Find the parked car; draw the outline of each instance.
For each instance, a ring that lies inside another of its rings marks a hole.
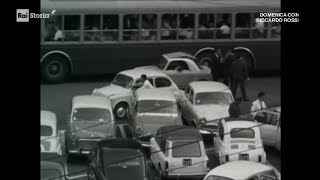
[[[40,129],[41,127],[40,144],[40,148],[42,153],[55,153],[59,155],[62,155],[62,138],[64,138],[64,135],[65,131],[63,130],[58,130],[57,127],[57,118],[55,114],[53,112],[41,110],[41,122]]]
[[[129,113],[129,105],[133,102],[130,102],[132,96],[139,83],[137,83],[140,79],[141,75],[143,74],[147,75],[148,79],[152,85],[156,88],[172,90],[173,91],[178,92],[179,90],[176,84],[172,81],[170,77],[159,71],[143,69],[134,69],[130,70],[126,70],[121,72],[117,74],[110,85],[98,89],[94,89],[92,95],[100,95],[105,96],[110,98],[112,103],[112,108],[117,119],[122,120],[127,120]]]
[[[206,66],[201,66],[196,63],[194,58],[192,55],[182,52],[175,52],[173,53],[163,54],[159,64],[151,66],[146,66],[135,68],[138,69],[151,69],[160,71],[166,74],[177,84],[179,88],[183,89],[186,88],[189,83],[195,81],[208,81],[212,80],[211,70]]]
[[[203,180],[280,180],[281,178],[281,174],[273,167],[265,164],[247,161],[235,161],[233,162],[229,162],[225,164],[219,166],[213,169],[207,174]]]
[[[260,123],[264,123],[260,126],[261,135],[262,141],[263,139],[263,144],[269,146],[273,147],[280,151],[281,149],[281,123],[280,125],[281,118],[280,120],[281,114],[281,108],[279,107],[272,111],[268,110],[262,110],[262,111],[267,117],[266,122],[259,122],[260,118],[256,120]],[[252,118],[255,119],[255,117]]]
[[[66,136],[67,152],[73,154],[87,154],[90,150],[96,143],[102,139],[107,138],[111,138],[115,137],[115,133],[116,127],[115,125],[113,112],[111,106],[111,102],[108,98],[100,96],[83,95],[79,96],[75,96],[72,100],[72,104],[71,113],[69,124],[67,131],[69,136]]]
[[[173,92],[165,89],[155,89],[157,88],[148,89],[146,88],[137,90],[134,95],[133,106],[131,116],[132,121],[130,123],[134,137],[140,141],[145,147],[149,147],[150,139],[156,132],[160,127],[171,125],[182,125],[181,115],[180,111],[180,107],[178,102],[177,97]]]
[[[261,138],[259,124],[254,120],[250,118],[246,119],[234,118],[227,118],[221,120],[218,125],[218,135],[214,139],[214,150],[216,154],[217,158],[221,164],[231,161],[244,160],[259,162],[264,163],[266,162],[266,154],[263,147],[263,143]]]
[[[65,163],[61,163],[48,161],[40,161],[40,179],[43,180],[55,179],[56,180],[67,180],[68,178],[67,168]]]
[[[182,93],[181,98],[182,117],[186,124],[196,127],[201,124],[201,121],[207,122],[208,121],[213,125],[218,125],[219,119],[228,117],[229,115],[228,111],[230,104],[234,101],[233,96],[230,90],[227,86],[222,83],[216,82],[191,82],[187,87],[184,93]]]
[[[151,148],[151,161],[156,170],[159,172],[160,178],[180,178],[187,177],[198,178],[202,178],[206,175],[207,171],[207,161],[209,160],[207,156],[202,138],[198,131],[195,128],[187,126],[178,125],[174,126],[167,126],[159,128],[155,137],[150,138]]]
[[[134,140],[130,139],[106,139],[108,140],[103,140],[97,143],[97,146],[92,150],[88,156],[91,162],[88,171],[88,179],[91,180],[151,180],[151,175],[147,163],[143,148],[139,143]]]

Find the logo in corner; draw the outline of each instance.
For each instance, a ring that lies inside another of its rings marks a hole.
[[[17,9],[17,22],[29,22],[29,9]]]

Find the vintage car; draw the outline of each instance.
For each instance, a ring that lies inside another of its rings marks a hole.
[[[68,175],[67,170],[66,163],[59,162],[45,161],[40,161],[40,179],[43,180],[48,180],[52,179],[59,180],[68,180]]]
[[[208,160],[202,138],[198,131],[195,128],[187,126],[178,125],[174,126],[167,126],[159,128],[155,137],[150,138],[151,148],[151,160],[152,164],[159,173],[160,178],[203,178],[206,174],[208,170],[207,165]]]
[[[191,82],[187,87],[185,91],[180,97],[181,106],[182,112],[182,118],[185,124],[197,127],[201,124],[201,121],[207,122],[208,120],[212,125],[217,125],[219,119],[228,117],[229,115],[228,110],[230,105],[234,100],[232,94],[230,90],[227,86],[222,83],[216,82],[203,82],[197,81],[199,82]]]
[[[172,79],[160,71],[150,70],[141,70],[134,69],[130,70],[126,70],[121,72],[117,74],[110,85],[98,89],[94,89],[92,95],[100,95],[105,96],[110,98],[112,102],[112,108],[117,120],[127,120],[129,113],[129,108],[131,98],[134,92],[142,74],[147,75],[148,79],[152,85],[156,88],[164,89],[168,89],[177,92],[179,91],[177,85],[171,80]]]
[[[263,112],[267,117],[265,122],[258,121],[261,119],[257,119],[257,120],[259,123],[263,123],[260,127],[261,136],[264,145],[273,147],[280,151],[281,149],[281,118],[280,120],[281,114],[281,107],[277,108],[273,111],[267,110],[262,110],[262,114]],[[252,118],[255,119],[255,117]]]
[[[63,130],[58,130],[57,127],[57,118],[55,114],[53,112],[41,110],[41,124],[40,126],[41,130],[40,145],[41,153],[55,153],[59,155],[63,155],[62,148],[62,142],[65,142],[61,139],[65,137],[64,136],[65,131]]]
[[[263,143],[261,138],[259,124],[254,120],[250,118],[244,119],[246,118],[227,118],[219,121],[218,127],[218,135],[214,139],[214,150],[216,154],[216,158],[218,159],[221,164],[231,161],[244,160],[252,161],[264,163],[266,162],[266,154],[264,150]]]
[[[154,88],[150,89],[144,88],[146,89],[138,89],[135,93],[133,97],[133,106],[130,119],[132,119],[129,124],[131,126],[134,138],[138,139],[145,147],[149,147],[150,138],[157,132],[158,128],[163,126],[174,125],[182,125],[181,115],[180,111],[180,107],[178,103],[177,96],[171,91],[163,89],[158,89]]]
[[[272,166],[260,163],[248,161],[235,161],[233,162],[229,162],[219,166],[213,169],[207,174],[203,180],[280,180],[281,178],[281,174],[273,167]]]
[[[97,146],[93,149],[91,151],[88,157],[91,162],[88,169],[88,179],[91,180],[151,180],[151,175],[149,169],[147,165],[147,161],[141,144],[134,140],[130,139],[109,139],[107,140],[103,140],[97,143]]]
[[[182,52],[177,52],[173,53],[163,54],[161,59],[158,65],[137,67],[136,69],[151,69],[161,71],[166,74],[177,84],[179,88],[183,89],[186,88],[189,83],[195,81],[207,81],[212,80],[211,69],[206,66],[201,66],[197,64],[193,56],[189,54]]]
[[[102,139],[107,138],[113,138],[115,135],[115,131],[116,127],[115,125],[113,112],[111,106],[111,102],[107,97],[86,95],[82,95],[80,96],[75,96],[72,100],[72,106],[71,110],[70,123],[67,130],[68,134],[66,137],[66,142],[67,152],[71,154],[87,154],[90,150],[96,143]]]

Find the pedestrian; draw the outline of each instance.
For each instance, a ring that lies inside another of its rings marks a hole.
[[[264,92],[260,92],[259,91],[257,100],[256,100],[252,103],[251,110],[251,114],[253,118],[259,122],[264,123],[268,122],[267,121],[267,117],[266,113],[265,113],[261,111],[267,108],[267,107],[264,100],[265,96],[265,94]]]
[[[230,67],[233,61],[235,61],[236,57],[235,58],[234,50],[229,50],[227,54],[227,56],[222,63],[223,63],[223,80],[224,78],[223,83],[227,86],[229,86],[230,80]]]
[[[210,64],[211,68],[209,69],[211,69],[211,73],[213,81],[219,81],[219,79],[221,76],[221,63],[220,61],[222,57],[221,52],[221,51],[219,48],[214,54],[212,61]]]
[[[242,96],[242,100],[245,101],[249,101],[249,100],[246,95],[245,85],[245,81],[248,80],[249,80],[248,72],[246,64],[244,61],[243,57],[238,54],[236,54],[236,58],[232,63],[230,67],[230,72],[231,90],[234,97],[235,99],[236,97],[236,95],[238,86],[240,86]]]
[[[229,118],[239,118],[241,114],[240,107],[240,102],[238,101],[234,101],[236,102],[231,103],[228,110],[229,114]]]

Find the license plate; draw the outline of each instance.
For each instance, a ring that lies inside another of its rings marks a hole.
[[[239,154],[239,160],[249,160],[249,155],[247,154]]]
[[[189,166],[193,165],[192,164],[192,159],[183,159],[183,165],[184,167]]]

